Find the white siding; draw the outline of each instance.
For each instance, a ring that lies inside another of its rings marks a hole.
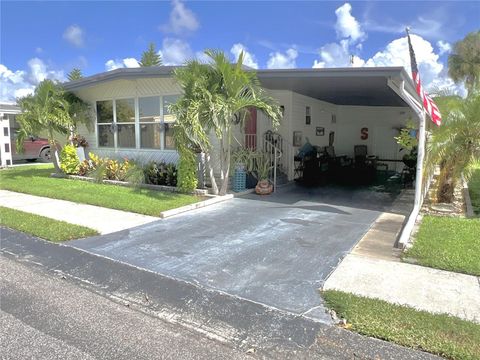
[[[367,145],[368,154],[377,156],[381,159],[401,159],[403,155],[399,150],[399,146],[393,137],[399,135],[399,129],[404,127],[409,118],[415,118],[412,112],[409,108],[397,107],[373,107],[351,106],[339,106],[337,110],[337,130],[335,136],[335,150],[337,155],[344,154],[353,157],[355,145]],[[404,166],[400,163],[389,163],[390,169],[399,171]],[[361,128],[368,128],[368,139],[364,140],[361,139]]]

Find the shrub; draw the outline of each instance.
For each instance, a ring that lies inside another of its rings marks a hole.
[[[70,141],[72,142],[73,146],[78,147],[88,147],[88,143],[86,139],[82,136],[77,134],[70,137]]]
[[[148,184],[158,185],[177,186],[177,169],[174,163],[167,164],[164,162],[156,162],[152,161],[145,166],[143,170],[145,178],[145,182]]]
[[[198,181],[196,174],[196,161],[195,154],[192,152],[187,150],[180,152],[180,158],[178,168],[178,186],[181,192],[189,193],[196,189]]]
[[[75,146],[71,145],[65,145],[62,149],[60,155],[60,167],[64,173],[76,175],[79,172],[80,162],[79,158],[77,154]]]

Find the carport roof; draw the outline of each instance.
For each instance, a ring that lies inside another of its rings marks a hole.
[[[358,68],[287,69],[263,70],[256,70],[259,79],[265,88],[275,90],[290,90],[300,94],[339,105],[384,106],[398,106],[405,107],[409,106],[388,86],[388,80],[404,81],[409,90],[413,89],[413,83],[403,67],[363,67]],[[130,68],[123,68],[98,74],[81,79],[65,83],[64,85],[67,90],[73,91],[105,82],[120,79],[127,79],[159,77],[171,77],[176,66],[162,66],[160,67]],[[410,91],[415,97],[415,92]]]

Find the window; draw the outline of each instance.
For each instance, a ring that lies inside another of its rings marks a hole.
[[[116,115],[117,141],[117,147],[124,148],[136,148],[135,135],[135,101],[132,97],[132,99],[120,99],[115,101]]]
[[[147,97],[143,98],[139,98],[139,112],[140,134],[140,147],[148,149],[161,149],[161,128],[160,105],[160,97]]]
[[[306,106],[306,125],[310,125],[311,123],[311,114],[310,107],[308,106]]]
[[[163,116],[164,126],[165,140],[165,144],[164,149],[175,149],[175,145],[173,135],[173,126],[177,118],[169,110],[169,105],[176,102],[180,96],[177,95],[170,96],[163,96],[163,110],[164,118]]]
[[[10,151],[10,144],[6,143],[4,144],[5,152],[5,153],[9,153]]]
[[[113,106],[113,101],[109,100],[110,101],[97,101],[96,105],[97,113],[97,121],[98,143],[98,147],[114,147],[114,139]]]
[[[167,96],[157,96],[109,100],[96,102],[97,116],[98,147],[130,148],[153,149],[175,149],[173,134],[173,126],[176,120],[175,116],[169,110],[169,105],[177,101],[179,95],[171,95]]]
[[[4,136],[7,137],[9,136],[9,131],[8,127],[5,127],[3,128],[4,132]]]

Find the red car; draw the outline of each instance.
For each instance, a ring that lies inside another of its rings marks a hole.
[[[30,138],[24,141],[24,150],[21,154],[16,151],[16,138],[12,139],[11,143],[12,151],[12,155],[13,161],[20,160],[24,160],[32,162],[39,159],[44,162],[50,162],[51,158],[50,145],[47,139],[31,136]],[[16,134],[13,136],[16,137]]]

